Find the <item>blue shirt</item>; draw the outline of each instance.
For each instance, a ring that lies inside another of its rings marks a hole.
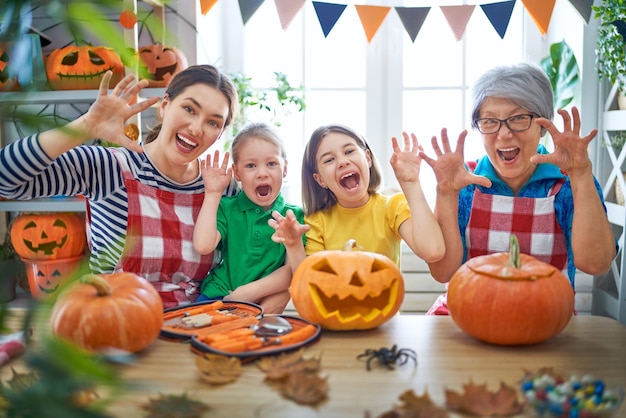
[[[564,233],[567,247],[568,257],[567,271],[570,281],[574,286],[576,267],[574,263],[571,242],[571,235],[574,207],[571,185],[568,176],[562,173],[558,167],[552,164],[539,164],[527,183],[523,185],[517,196],[534,198],[547,197],[550,190],[557,180],[565,179],[560,191],[555,197],[554,203],[557,222]],[[484,156],[478,162],[474,174],[487,177],[493,184],[490,188],[474,185],[470,185],[461,190],[459,196],[459,205],[458,220],[464,252],[463,262],[467,262],[467,248],[465,238],[466,229],[468,224],[473,201],[474,193],[476,186],[482,193],[495,195],[514,196],[513,191],[498,176],[488,157]],[[600,184],[594,177],[596,189],[606,212],[606,208]],[[543,145],[539,145],[537,154],[545,154],[549,153]]]

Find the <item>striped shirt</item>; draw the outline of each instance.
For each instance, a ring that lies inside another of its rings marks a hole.
[[[127,221],[127,193],[122,176],[121,168],[109,149],[99,146],[82,145],[72,149],[53,160],[41,149],[37,134],[12,143],[0,150],[0,196],[11,199],[26,200],[42,197],[83,195],[88,201],[91,220],[90,228],[87,232],[91,252],[90,267],[93,273],[111,273],[120,260],[125,241]],[[143,184],[171,192],[189,194],[204,193],[203,181],[201,176],[189,183],[183,184],[174,182],[160,173],[145,153],[136,153],[123,148],[119,148],[126,157],[134,178]],[[224,192],[225,197],[235,195],[239,189],[234,179]]]

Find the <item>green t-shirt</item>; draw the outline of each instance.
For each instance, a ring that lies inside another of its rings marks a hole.
[[[221,241],[217,248],[222,253],[222,261],[208,275],[201,285],[201,293],[210,298],[219,298],[227,295],[238,287],[264,277],[284,265],[286,254],[284,245],[270,240],[274,230],[268,223],[271,218],[271,212],[275,210],[285,216],[288,209],[292,210],[300,223],[304,223],[304,214],[301,207],[286,203],[283,196],[279,194],[271,209],[265,212],[263,207],[255,204],[241,191],[238,195],[221,199],[217,214],[217,228],[221,236]]]

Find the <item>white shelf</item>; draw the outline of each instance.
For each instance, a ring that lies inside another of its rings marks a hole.
[[[42,198],[31,200],[4,200],[0,201],[0,211],[9,212],[19,212],[23,211],[34,212],[84,212],[86,209],[85,199],[81,198],[76,198],[56,197],[54,198]]]
[[[626,110],[612,110],[603,112],[603,129],[607,131],[615,131],[626,130]]]

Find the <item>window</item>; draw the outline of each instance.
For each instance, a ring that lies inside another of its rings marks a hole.
[[[446,126],[454,143],[462,128],[470,130],[465,149],[466,158],[475,158],[483,153],[480,136],[470,128],[471,97],[470,90],[473,80],[491,66],[522,61],[524,54],[523,5],[517,1],[504,39],[500,38],[480,7],[476,5],[462,40],[457,42],[437,2],[433,1],[428,15],[414,43],[410,39],[393,7],[369,45],[353,2],[348,5],[327,38],[323,34],[312,3],[307,1],[286,30],[282,29],[274,2],[264,2],[244,26],[237,2],[219,2],[198,26],[211,34],[202,35],[206,45],[213,45],[214,62],[227,71],[242,71],[253,79],[256,88],[268,87],[275,71],[286,73],[291,84],[304,84],[308,109],[302,114],[292,114],[285,119],[279,130],[288,147],[289,167],[287,198],[296,203],[300,201],[300,172],[302,152],[311,132],[321,124],[340,123],[350,126],[363,134],[381,163],[387,187],[398,187],[388,161],[392,153],[390,137],[401,136],[402,131],[415,132],[427,152],[431,154],[430,138],[434,135],[439,137],[441,128]],[[420,173],[429,202],[434,203],[435,183],[431,168],[425,162]],[[216,39],[222,39],[221,56],[217,52],[220,44]],[[398,1],[389,2],[389,6],[399,6]],[[384,5],[386,0],[379,0],[373,4]]]

